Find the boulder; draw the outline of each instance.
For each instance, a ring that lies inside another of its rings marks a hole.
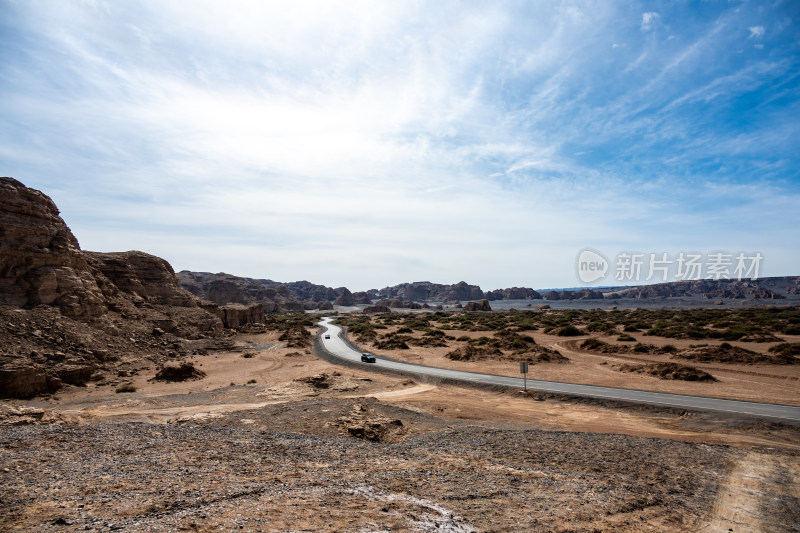
[[[45,369],[35,365],[21,361],[11,360],[13,361],[0,361],[0,398],[26,398],[43,393],[52,392],[60,388],[61,382],[48,375]]]

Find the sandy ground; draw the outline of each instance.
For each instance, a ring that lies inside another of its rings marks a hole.
[[[189,360],[208,375],[203,379],[176,383],[152,381],[155,370],[143,366],[137,375],[99,386],[73,387],[48,400],[30,401],[30,405],[50,409],[77,420],[132,421],[162,423],[216,416],[223,413],[254,409],[321,395],[341,397],[373,397],[385,404],[397,405],[451,419],[489,422],[502,421],[513,427],[624,434],[637,436],[671,438],[689,441],[742,445],[762,445],[800,448],[800,439],[795,440],[792,431],[775,431],[772,424],[751,424],[751,431],[739,432],[742,423],[717,422],[712,416],[692,413],[651,412],[646,410],[608,408],[588,403],[549,400],[539,401],[534,397],[512,392],[501,393],[446,385],[419,384],[406,378],[335,366],[317,358],[310,351],[287,348],[277,341],[278,333],[271,333],[238,337],[239,351],[193,357]],[[602,361],[654,360],[658,357],[612,355],[601,357],[569,348],[581,341],[538,335],[537,342],[559,348],[572,362],[568,364],[533,364],[528,377],[693,394],[698,394],[782,403],[797,403],[797,377],[776,375],[788,368],[740,367],[713,372],[722,383],[685,383],[614,371]],[[515,362],[455,362],[443,357],[448,348],[414,348],[384,352],[392,357],[431,365],[508,375],[513,375],[520,368]],[[339,373],[359,384],[352,390],[300,391],[293,380],[321,373]],[[133,384],[138,390],[133,393],[114,394],[115,388],[122,382]],[[737,390],[729,391],[729,380],[737,380]]]
[[[526,522],[524,529],[535,531],[785,531],[800,523],[800,428],[750,420],[722,419],[706,414],[612,408],[582,402],[542,399],[517,392],[496,392],[415,382],[409,379],[332,365],[313,356],[310,349],[289,349],[277,341],[277,332],[237,337],[238,350],[193,357],[191,361],[208,375],[203,379],[178,383],[152,382],[155,369],[142,364],[135,375],[103,384],[67,388],[56,397],[5,404],[41,408],[76,428],[111,422],[108,432],[125,431],[129,422],[189,428],[199,427],[242,430],[254,435],[278,431],[329,439],[361,437],[376,430],[374,440],[384,446],[421,439],[429,447],[439,439],[451,449],[469,449],[464,439],[473,432],[491,431],[489,449],[513,449],[513,443],[494,440],[508,432],[527,431],[526,435],[578,436],[588,463],[576,467],[574,483],[593,471],[591,450],[608,446],[643,456],[631,464],[646,464],[650,443],[687,442],[687,450],[670,452],[657,460],[660,469],[686,470],[681,461],[721,461],[728,466],[697,478],[709,482],[709,501],[687,494],[677,510],[653,502],[668,495],[670,489],[651,501],[633,496],[647,486],[645,470],[627,476],[610,463],[602,468],[612,487],[629,478],[639,482],[619,509],[585,494],[576,498],[572,514],[555,513],[541,502],[533,509],[542,522]],[[328,454],[315,466],[306,466],[302,495],[269,516],[276,519],[271,529],[240,519],[228,508],[214,520],[174,521],[142,504],[125,529],[144,531],[175,529],[214,531],[238,522],[251,531],[337,530],[350,531],[511,531],[514,514],[496,511],[497,503],[465,504],[445,496],[470,479],[489,479],[499,463],[498,457],[476,457],[472,468],[448,452],[437,459],[468,476],[443,483],[441,491],[391,485],[392,490],[350,480],[335,495],[339,500],[358,499],[334,514],[339,522],[314,522],[315,507],[302,502],[314,501],[313,477],[335,461]],[[721,380],[718,384],[675,383],[611,370],[611,358],[629,361],[631,356],[608,356],[605,362],[576,348],[577,341],[536,334],[537,343],[558,348],[572,363],[533,365],[530,377],[797,404],[797,369],[745,366],[708,370]],[[17,512],[0,516],[0,531],[42,529],[43,520],[52,520],[60,494],[43,488],[30,497],[42,501],[39,511],[19,503]],[[429,364],[516,376],[518,363],[457,363],[443,357],[445,348],[388,351],[389,356]],[[79,432],[63,440],[79,446],[100,446],[93,438]],[[373,519],[401,506],[404,518],[382,523]],[[524,499],[503,477],[502,488],[485,489]],[[0,461],[8,465],[17,460],[13,449],[0,447]],[[537,489],[555,502],[567,496],[554,487]],[[603,435],[638,438],[623,446],[604,439]],[[17,471],[36,478],[28,469],[37,463],[20,460]],[[131,382],[137,392],[115,393],[116,386]],[[547,476],[559,476],[557,450]],[[27,432],[13,438],[22,445],[37,436]],[[361,513],[373,527],[350,524]],[[67,521],[95,526],[87,517]],[[670,482],[682,487],[679,474],[671,475]],[[43,448],[33,440],[27,453]],[[252,505],[267,505],[257,494]],[[427,522],[408,517],[435,516]],[[148,451],[153,443],[138,443]]]
[[[525,332],[532,336],[538,344],[557,350],[570,360],[570,364],[539,364],[529,366],[528,378],[535,379],[645,390],[783,404],[800,405],[800,365],[749,365],[706,363],[673,359],[666,355],[630,354],[600,354],[581,350],[578,345],[591,336],[565,338],[536,332]],[[400,360],[445,368],[519,377],[519,363],[515,361],[454,361],[444,356],[452,347],[433,348],[412,346],[407,350],[378,350],[365,345],[372,352]],[[646,375],[620,372],[614,366],[625,363],[650,363],[668,361],[681,363],[706,371],[719,380],[713,383],[664,380]],[[631,333],[637,341],[658,346],[670,344],[680,349],[700,341],[668,339]],[[731,342],[730,344],[761,353],[766,352],[769,344],[750,342]],[[491,332],[470,332],[451,330],[446,333],[455,337],[466,336],[470,337],[491,336]],[[614,336],[591,335],[612,344],[619,344]],[[784,336],[787,342],[800,342],[799,336]],[[397,331],[394,325],[382,333]],[[422,337],[418,331],[413,336]],[[702,341],[712,344],[716,341]]]

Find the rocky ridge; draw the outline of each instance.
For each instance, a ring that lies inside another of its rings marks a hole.
[[[0,178],[0,324],[0,397],[24,397],[57,390],[65,384],[81,385],[90,380],[101,380],[120,373],[135,372],[143,358],[158,363],[191,351],[190,340],[222,333],[225,311],[215,304],[201,300],[179,286],[172,267],[163,259],[138,251],[107,253],[82,251],[77,240],[60,216],[55,204],[48,196],[11,178]]]

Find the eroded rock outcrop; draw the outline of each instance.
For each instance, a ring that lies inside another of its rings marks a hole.
[[[213,313],[217,305],[203,302],[178,286],[172,267],[163,259],[141,252],[100,253],[82,251],[77,240],[60,216],[55,203],[46,195],[11,178],[0,178],[0,322],[4,326],[0,332],[0,397],[26,397],[56,390],[64,384],[83,385],[91,379],[102,380],[116,373],[115,368],[145,358],[155,361],[175,356],[185,350],[182,340],[222,332],[222,321]]]
[[[66,316],[79,317],[93,317],[101,315],[106,311],[105,298],[92,271],[82,253],[77,240],[61,218],[57,207],[49,197],[37,190],[28,188],[18,181],[4,176],[0,181],[0,304],[29,308],[42,304],[57,306]]]
[[[472,301],[467,303],[463,308],[463,312],[486,312],[492,310],[488,300],[484,299],[479,301]]]
[[[697,296],[709,299],[723,298],[732,299],[784,299],[783,295],[765,286],[771,284],[779,285],[787,282],[792,278],[765,278],[757,280],[739,280],[731,279],[709,280],[694,280],[680,281],[633,287],[611,293],[608,298],[656,299],[660,298]]]
[[[604,295],[601,292],[589,289],[583,289],[581,290],[565,290],[559,291],[555,290],[542,293],[543,298],[547,300],[574,300],[597,299],[603,299]]]
[[[222,273],[180,271],[176,275],[180,286],[200,298],[222,305],[233,303],[243,304],[262,303],[265,312],[303,311],[305,307],[304,302],[297,299],[288,287],[284,285],[266,285],[264,280],[259,280]]]
[[[356,304],[355,299],[350,291],[345,287],[336,290],[340,292],[340,296],[335,300],[334,305],[347,306],[352,306]]]
[[[235,328],[247,324],[264,323],[264,308],[262,303],[252,303],[247,305],[241,304],[229,304],[217,307],[216,312],[226,328]]]
[[[491,301],[498,300],[522,300],[541,299],[542,295],[533,289],[525,287],[510,287],[512,288],[500,289],[486,292],[486,299]]]

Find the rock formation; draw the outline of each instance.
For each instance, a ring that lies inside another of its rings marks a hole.
[[[335,300],[334,305],[345,306],[351,306],[355,305],[355,300],[352,294],[345,286],[341,288],[336,290],[340,292],[340,296]]]
[[[603,299],[604,297],[603,293],[589,289],[583,289],[581,290],[565,290],[559,291],[555,290],[542,293],[543,298],[547,300],[573,300],[596,299]]]
[[[771,285],[776,289],[789,283],[793,278],[765,278],[758,280],[737,280],[731,279],[709,280],[695,280],[679,281],[632,287],[608,294],[608,298],[624,298],[647,299],[697,296],[709,299],[723,298],[734,299],[784,299],[783,295],[767,287]]]
[[[511,287],[513,288],[499,289],[486,292],[486,297],[489,301],[500,300],[522,300],[541,299],[542,295],[533,289],[524,287]]]
[[[181,339],[193,339],[222,332],[222,322],[214,313],[215,305],[203,302],[179,287],[172,268],[165,260],[141,252],[103,253],[82,251],[77,240],[61,218],[57,208],[49,197],[10,178],[0,178],[0,321],[4,326],[0,333],[0,397],[23,397],[56,390],[65,383],[81,385],[92,379],[104,379],[120,364],[132,364],[139,357],[155,361],[178,354],[183,346]]]
[[[421,305],[415,302],[399,299],[383,299],[375,303],[379,306],[384,306],[389,308],[412,309],[420,309],[423,307]]]
[[[0,179],[0,304],[29,308],[40,304],[57,306],[67,316],[83,318],[99,316],[106,312],[105,297],[74,236],[59,215],[59,211],[51,199],[39,191],[28,188],[16,180],[5,177]]]
[[[369,305],[372,304],[372,300],[367,292],[362,291],[353,293],[353,297],[356,304],[365,304]]]
[[[332,302],[340,296],[339,289],[335,289],[322,285],[313,284],[307,281],[279,282],[268,279],[257,279],[258,282],[265,286],[274,288],[280,286],[284,286],[288,289],[295,299],[306,301],[328,301]]]
[[[264,323],[264,308],[262,303],[252,303],[247,305],[241,304],[229,304],[219,307],[214,311],[221,320],[226,328],[235,328],[247,324]]]
[[[486,312],[492,310],[488,300],[484,299],[479,301],[472,301],[467,303],[463,308],[463,312]]]
[[[486,297],[478,285],[470,285],[463,281],[452,285],[445,285],[422,281],[402,284],[377,290],[373,289],[365,292],[374,300],[385,299],[396,299],[420,302],[445,302],[451,300],[476,300]]]
[[[176,274],[180,286],[201,298],[222,305],[233,303],[244,304],[259,303],[263,305],[265,312],[303,311],[305,307],[304,302],[297,299],[286,285],[266,285],[260,280],[223,273],[217,273],[181,271]]]

